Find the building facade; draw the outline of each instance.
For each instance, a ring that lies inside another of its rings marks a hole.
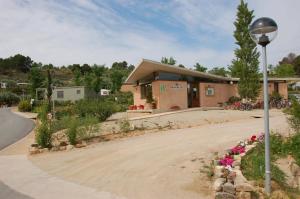
[[[147,108],[152,108],[147,104],[155,102],[156,108],[162,110],[183,109],[195,107],[217,107],[228,101],[231,96],[238,96],[237,78],[224,77],[182,68],[144,59],[129,76],[121,89],[123,91],[129,91],[133,93],[134,99],[134,105],[138,106],[142,105]],[[269,78],[269,93],[277,92],[286,99],[288,98],[288,82],[292,78]],[[262,90],[258,99],[263,99]]]
[[[71,87],[55,87],[52,92],[52,100],[59,101],[72,101],[72,102],[87,98],[95,97],[98,95],[93,91],[83,86],[75,86]],[[47,89],[43,88],[40,88],[36,90],[36,99],[40,100],[46,98]]]

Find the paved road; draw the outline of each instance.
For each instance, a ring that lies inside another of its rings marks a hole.
[[[34,123],[30,120],[22,117],[11,112],[12,111],[8,108],[0,108],[0,150],[1,150],[11,144],[19,140],[28,134],[34,127]]]

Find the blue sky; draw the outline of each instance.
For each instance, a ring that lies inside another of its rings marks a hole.
[[[235,17],[238,0],[138,0],[28,0],[0,0],[0,57],[6,57],[18,53],[30,56],[35,60],[45,63],[52,63],[56,65],[66,65],[75,63],[102,64],[110,66],[112,62],[125,60],[135,65],[143,58],[151,59],[159,61],[162,56],[173,56],[181,64],[191,67],[197,62],[210,68],[217,66],[229,66],[233,57],[233,50],[236,48],[232,34],[234,30],[233,24]],[[275,19],[279,26],[279,33],[277,39],[268,47],[269,63],[275,64],[284,56],[291,52],[300,53],[300,27],[297,20],[300,7],[300,1],[296,0],[249,0],[249,8],[255,10],[256,17],[267,16]]]

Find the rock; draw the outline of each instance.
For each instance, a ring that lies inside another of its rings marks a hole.
[[[239,192],[249,192],[254,191],[254,187],[248,183],[242,183],[235,185],[236,191]]]
[[[49,149],[47,148],[42,148],[41,150],[40,148],[40,153],[50,152],[49,151]]]
[[[215,166],[215,171],[214,176],[217,178],[221,178],[223,175],[224,170],[224,166]]]
[[[214,181],[213,186],[213,190],[217,192],[222,190],[222,186],[226,181],[226,179],[224,178],[218,178]]]
[[[224,192],[217,192],[215,195],[215,199],[236,199],[236,196],[232,194]]]
[[[234,170],[240,170],[240,166],[236,166],[235,165]]]
[[[53,146],[51,149],[52,153],[54,151],[59,151],[59,146]]]
[[[60,146],[59,149],[61,151],[66,150],[68,148],[65,146]]]
[[[233,156],[235,161],[240,161],[241,160],[241,156],[239,155],[235,155]]]
[[[235,170],[236,174],[236,178],[235,179],[234,184],[237,185],[244,183],[247,183],[247,179],[245,178],[240,170]]]
[[[40,153],[40,149],[39,151],[38,147],[32,147],[32,145],[29,149],[29,154],[32,155]]]
[[[68,143],[68,139],[65,133],[66,130],[63,130],[59,131],[55,133],[53,133],[51,139],[52,137],[52,142],[51,140],[52,146],[60,146],[60,144],[66,142],[64,143]]]
[[[289,199],[288,195],[284,192],[281,190],[277,190],[273,192],[272,193],[270,197],[270,199]]]
[[[87,146],[87,142],[86,141],[82,141],[81,143],[83,147],[86,147]]]
[[[223,183],[222,189],[223,187],[223,192],[232,193],[230,194],[235,194],[235,189],[234,185],[229,182],[228,182],[224,184]]]
[[[245,148],[246,153],[247,152],[255,147],[254,145],[247,145]]]
[[[236,173],[237,172],[233,171],[232,172],[231,171],[227,177],[227,181],[233,184],[236,177]]]
[[[232,165],[234,167],[242,165],[241,164],[241,162],[239,161],[234,161]]]
[[[67,145],[66,147],[66,151],[67,149],[68,151],[74,149],[74,145]]]
[[[237,199],[251,199],[251,193],[249,192],[238,192],[237,195]]]

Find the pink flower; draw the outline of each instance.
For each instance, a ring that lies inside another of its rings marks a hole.
[[[245,148],[246,147],[242,146],[239,145],[231,149],[232,153],[236,155],[240,154],[245,152]]]
[[[232,156],[227,155],[219,161],[219,164],[225,166],[232,166],[232,165],[234,161]]]

